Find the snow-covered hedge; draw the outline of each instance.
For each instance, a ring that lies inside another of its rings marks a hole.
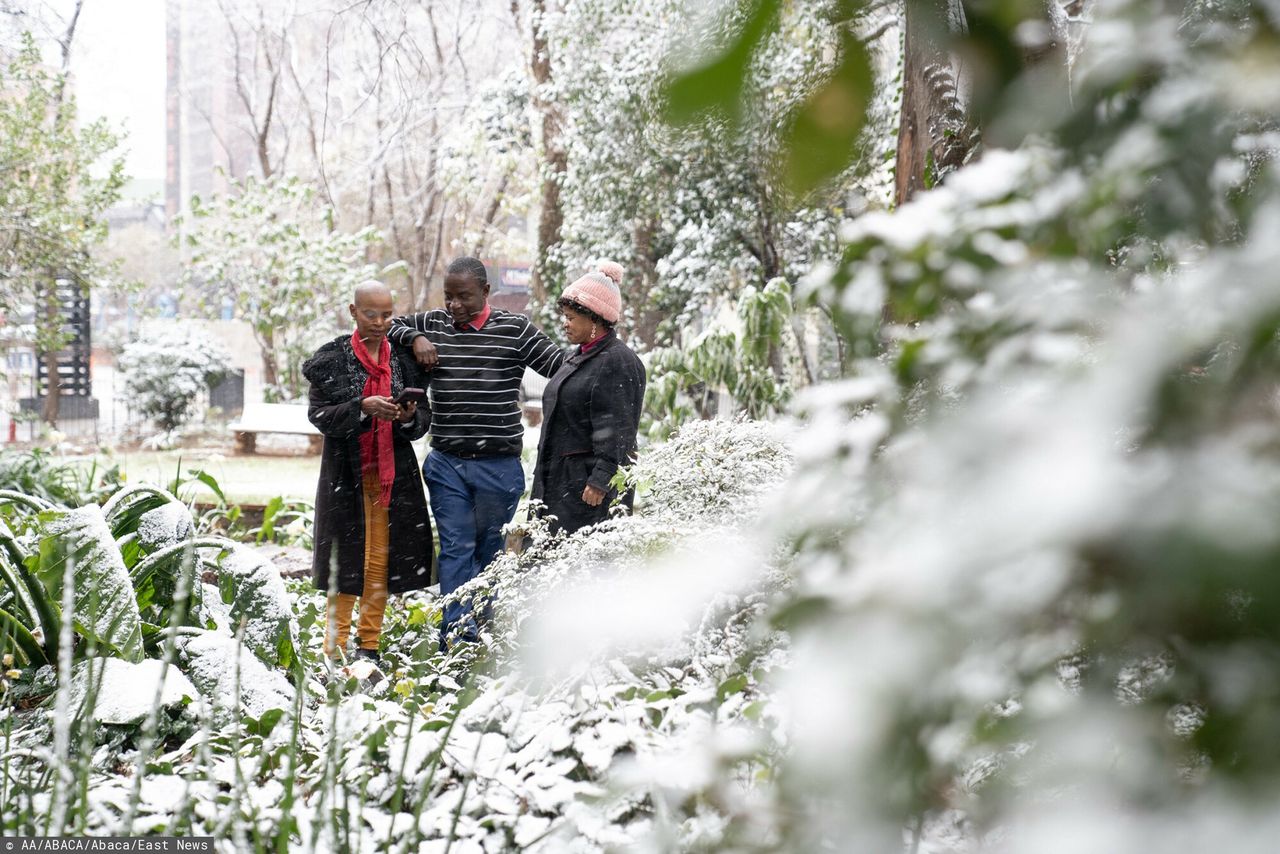
[[[223,347],[207,335],[195,328],[169,327],[126,345],[117,362],[117,367],[123,374],[125,394],[131,407],[155,422],[162,432],[163,441],[171,441],[176,431],[191,419],[201,396],[230,369],[231,359]]]

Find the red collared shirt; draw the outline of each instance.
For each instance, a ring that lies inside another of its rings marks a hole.
[[[473,319],[462,324],[463,327],[469,327],[478,332],[485,324],[489,318],[491,313],[491,306],[487,301],[481,313],[474,317]]]
[[[579,353],[585,354],[599,344],[608,334],[609,330],[607,329],[590,342],[580,345]]]

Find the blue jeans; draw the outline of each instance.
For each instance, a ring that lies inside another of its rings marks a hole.
[[[426,482],[440,546],[438,564],[441,595],[449,594],[481,573],[505,547],[501,528],[511,521],[525,486],[524,473],[518,456],[466,459],[432,449],[423,463],[423,475]],[[450,636],[475,640],[478,626],[469,608],[460,603],[451,603],[444,609],[440,639],[441,649],[447,649]]]

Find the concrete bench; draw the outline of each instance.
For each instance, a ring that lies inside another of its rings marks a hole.
[[[235,433],[237,452],[247,455],[256,454],[256,436],[261,433],[304,435],[308,436],[311,452],[318,453],[322,450],[323,436],[307,418],[308,406],[293,404],[246,404],[240,417],[227,426]]]

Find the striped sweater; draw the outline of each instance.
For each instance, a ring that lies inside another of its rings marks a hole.
[[[429,392],[432,410],[431,444],[434,449],[463,456],[520,455],[523,443],[523,426],[518,397],[525,366],[549,378],[557,372],[566,354],[524,316],[494,308],[482,329],[458,328],[444,310],[439,309],[394,319],[387,338],[408,347],[418,335],[425,335],[438,349],[439,363],[431,373]]]

